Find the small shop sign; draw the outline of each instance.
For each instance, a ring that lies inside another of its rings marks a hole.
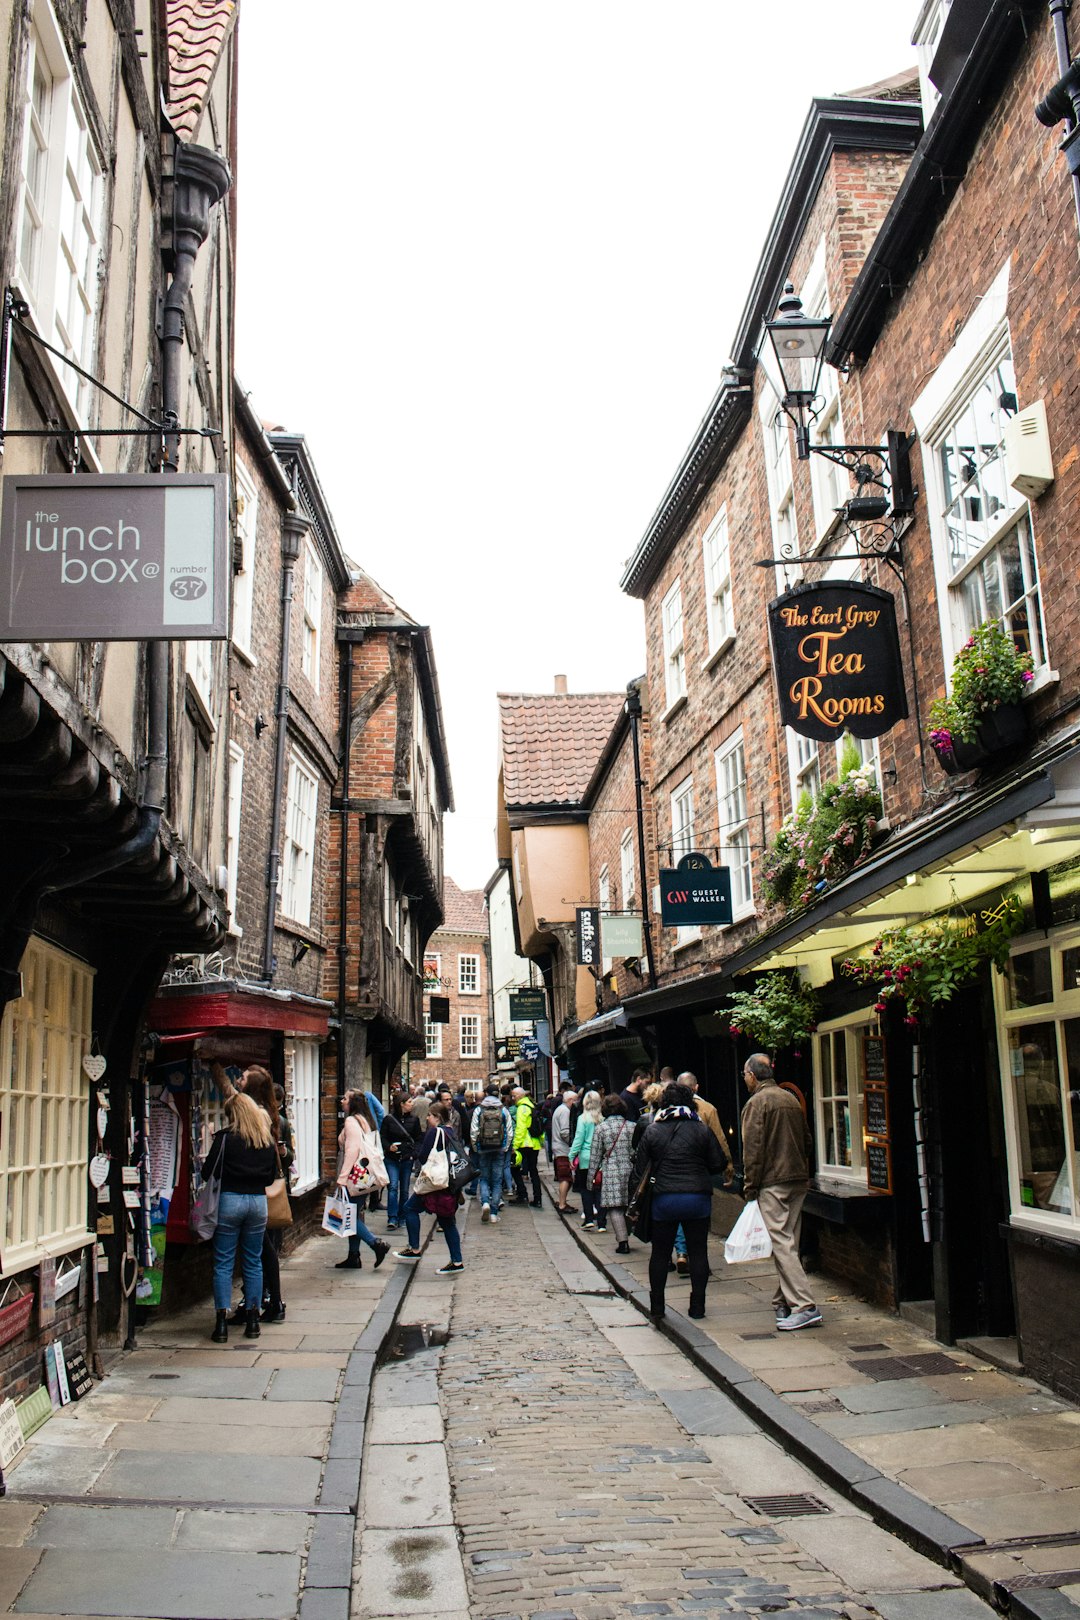
[[[601,952],[600,945],[600,913],[598,908],[590,907],[576,907],[576,927],[577,961],[579,966],[594,967],[599,964]]]
[[[228,634],[228,539],[227,480],[224,474],[78,475],[4,477],[0,550],[0,639],[20,641],[224,639]]]
[[[546,1017],[546,998],[544,990],[533,989],[509,992],[509,1017],[512,1022],[529,1022]]]
[[[34,1296],[32,1292],[27,1292],[5,1302],[0,1308],[0,1347],[8,1343],[24,1331],[28,1324],[33,1310]]]
[[[864,740],[884,734],[908,714],[894,599],[888,591],[860,582],[826,582],[785,593],[770,604],[768,612],[782,723],[802,735],[820,742],[839,739],[845,730]]]
[[[694,926],[705,924],[725,926],[732,922],[730,869],[725,867],[713,868],[707,857],[692,851],[680,860],[676,869],[660,870],[661,922],[663,927]]]
[[[643,926],[641,918],[636,915],[601,915],[601,940],[603,956],[607,958],[641,957],[643,949]]]

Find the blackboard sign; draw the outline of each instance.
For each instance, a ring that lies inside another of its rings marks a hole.
[[[884,1037],[877,1035],[863,1036],[863,1077],[865,1086],[886,1085],[888,1077]]]
[[[871,1139],[866,1143],[866,1164],[868,1189],[875,1192],[888,1193],[892,1192],[891,1175],[891,1159],[889,1146],[887,1142]]]
[[[84,1357],[80,1354],[65,1358],[65,1364],[70,1392],[73,1399],[78,1400],[93,1389],[93,1380],[89,1372]]]
[[[862,739],[883,734],[908,714],[893,595],[887,591],[859,582],[826,581],[784,594],[769,605],[769,622],[782,723],[804,736],[821,741],[839,740],[845,730]]]
[[[866,1132],[868,1136],[887,1140],[890,1134],[887,1091],[882,1087],[867,1088],[865,1095]]]

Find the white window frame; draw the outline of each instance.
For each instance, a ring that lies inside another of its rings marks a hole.
[[[929,76],[929,71],[938,47],[952,0],[924,0],[913,30],[911,42],[915,50],[920,82],[920,91],[925,124],[929,124],[940,99],[940,93]]]
[[[21,961],[23,995],[6,1006],[0,1026],[0,1197],[0,1275],[7,1277],[39,1263],[43,1257],[65,1254],[94,1241],[88,1229],[87,1149],[91,1087],[80,1067],[91,1042],[94,971],[88,964],[34,936],[28,943]]]
[[[442,1033],[444,1026],[440,1023],[432,1023],[430,1016],[430,1011],[426,1010],[424,1014],[425,1059],[442,1059]]]
[[[241,834],[241,812],[244,766],[244,752],[236,743],[230,743],[228,755],[228,785],[226,843],[226,868],[228,874],[226,896],[227,905],[230,915],[229,934],[237,938],[242,937],[243,931],[236,918],[239,861]]]
[[[816,1180],[866,1186],[865,1142],[865,1078],[862,1071],[863,1056],[862,1037],[876,1031],[878,1022],[870,1006],[840,1018],[823,1022],[812,1037],[816,1155],[818,1167]],[[828,1127],[826,1116],[826,1100],[838,1100],[841,1095],[833,1081],[827,1096],[822,1053],[827,1042],[831,1051],[833,1042],[838,1036],[844,1043],[851,1165],[834,1162],[827,1157]]]
[[[1015,1009],[1007,1006],[1009,982],[1005,975],[992,974],[1004,1110],[1012,1225],[1080,1241],[1080,1134],[1073,1119],[1063,1026],[1067,1022],[1080,1021],[1080,986],[1065,988],[1061,961],[1065,950],[1080,951],[1080,929],[1073,925],[1050,931],[1050,935],[1016,941],[1010,960],[1034,950],[1050,949],[1052,977],[1051,1000]],[[1016,1097],[1009,1033],[1018,1026],[1046,1024],[1054,1025],[1057,1057],[1059,1102],[1066,1153],[1061,1170],[1069,1169],[1068,1181],[1073,1214],[1030,1205],[1022,1199],[1021,1125]]]
[[[628,828],[623,832],[620,842],[620,866],[624,909],[631,910],[636,892],[635,850],[634,833],[632,828]]]
[[[479,1013],[459,1014],[459,1056],[463,1059],[479,1058],[482,1054],[482,1019]]]
[[[482,991],[479,953],[458,953],[458,995],[480,996]]]
[[[787,749],[793,813],[797,811],[800,799],[805,790],[816,803],[821,791],[822,779],[820,745],[817,740],[806,737],[786,726]]]
[[[204,708],[206,719],[212,726],[214,722],[214,641],[204,639],[185,641],[185,667],[193,688]]]
[[[731,876],[732,922],[736,922],[754,913],[753,866],[746,774],[746,753],[741,726],[717,749],[714,756],[717,790],[718,834],[722,852],[721,864],[729,868]]]
[[[735,642],[734,607],[729,525],[726,503],[711,521],[702,538],[702,546],[707,626],[708,656],[706,669]]]
[[[685,658],[684,622],[681,587],[681,579],[677,578],[663,599],[661,610],[663,644],[666,711],[670,711],[687,696]]]
[[[320,688],[321,637],[323,569],[314,540],[309,534],[305,538],[305,562],[303,580],[302,605],[303,611],[302,626],[301,669],[317,694]]]
[[[601,937],[603,937],[603,915],[611,911],[611,887],[609,866],[605,863],[600,869],[598,876],[598,906],[601,913]],[[601,961],[601,970],[603,974],[610,973],[612,966],[612,957],[604,955]]]
[[[949,431],[995,364],[1008,355],[1011,364],[1011,343],[1007,313],[1011,259],[1006,259],[996,278],[978,302],[953,345],[910,408],[921,444],[933,548],[941,633],[947,684],[951,684],[952,662],[973,626],[966,610],[966,582],[974,580],[983,564],[991,559],[1011,533],[1026,523],[1031,538],[1031,575],[1026,592],[1036,603],[1042,646],[1031,645],[1035,671],[1032,692],[1055,679],[1046,644],[1046,618],[1038,575],[1037,540],[1030,504],[1008,486],[1003,475],[997,482],[999,510],[981,545],[954,571],[950,564],[946,508],[950,504],[942,466],[942,448]]]
[[[292,1046],[292,1091],[290,1121],[293,1134],[295,1159],[293,1170],[292,1190],[296,1195],[311,1190],[321,1179],[320,1082],[320,1050],[317,1042],[297,1040]]]
[[[93,371],[101,293],[101,244],[105,184],[103,160],[96,149],[57,25],[46,0],[35,0],[27,60],[27,73],[20,90],[23,112],[23,149],[20,159],[16,265],[13,278],[28,304],[34,329],[86,370]],[[61,361],[42,351],[43,363],[52,370],[78,424],[89,422],[90,383]],[[30,89],[43,66],[49,79],[47,103],[38,108]],[[32,150],[45,154],[43,166],[33,178],[27,167]],[[24,224],[30,221],[34,235],[34,251],[25,254]]]
[[[250,472],[238,458],[235,465],[236,487],[236,540],[240,566],[232,575],[232,643],[249,662],[253,662],[251,647],[258,506],[258,489]]]
[[[284,916],[304,927],[310,927],[319,790],[319,777],[315,770],[297,754],[292,753],[289,763],[284,836],[285,844],[282,866],[281,907]]]
[[[694,823],[693,778],[692,774],[683,779],[671,793],[672,867],[677,866],[680,859],[694,850]],[[679,925],[675,932],[675,950],[701,939],[701,927],[696,925]]]

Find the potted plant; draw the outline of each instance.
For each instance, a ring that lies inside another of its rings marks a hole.
[[[873,945],[868,956],[842,962],[842,972],[878,989],[874,1012],[882,1015],[892,999],[904,1005],[906,1024],[916,1026],[923,1011],[932,1004],[949,1001],[958,988],[970,980],[984,961],[989,961],[1002,973],[1008,961],[1010,942],[1022,923],[1023,911],[1018,901],[1012,898],[982,916],[982,929],[973,916],[950,916],[889,928]]]
[[[804,794],[794,814],[786,817],[763,861],[763,880],[766,897],[788,908],[810,904],[820,893],[864,858],[878,838],[883,810],[881,795],[871,766],[863,764],[853,741],[848,737],[842,755],[837,779],[825,784],[816,800]]]
[[[936,699],[929,710],[928,735],[940,764],[949,775],[972,769],[991,755],[1023,741],[1028,727],[1021,702],[1033,678],[1031,654],[1020,652],[1011,636],[999,620],[991,620],[978,625],[954,659],[950,695]]]
[[[816,998],[813,991],[801,981],[796,973],[773,971],[762,975],[752,991],[732,993],[727,1010],[731,1036],[745,1035],[756,1046],[772,1055],[779,1050],[806,1039],[816,1029]]]

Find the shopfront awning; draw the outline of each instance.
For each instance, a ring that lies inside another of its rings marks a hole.
[[[617,1032],[625,1031],[628,1027],[629,1019],[626,1008],[620,1007],[595,1016],[566,1036],[566,1045],[572,1046]]]
[[[147,1016],[147,1029],[161,1033],[188,1032],[192,1034],[226,1030],[269,1031],[325,1039],[333,1006],[331,1002],[294,992],[249,985],[233,979],[164,987],[151,1004]]]
[[[891,925],[914,922],[956,905],[965,906],[986,892],[1080,856],[1080,745],[1073,740],[1067,748],[949,806],[908,826],[888,840],[877,853],[833,886],[817,905],[789,917],[732,955],[718,971],[627,998],[626,1010],[633,1023],[672,1009],[719,1001],[732,990],[735,977],[753,971],[797,966],[811,984],[822,985],[832,980],[834,959],[859,952]]]

